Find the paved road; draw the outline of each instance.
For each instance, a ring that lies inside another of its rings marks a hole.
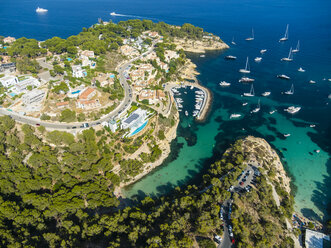
[[[230,240],[228,226],[231,224],[229,218],[228,220],[228,216],[229,206],[230,200],[227,200],[223,205],[223,210],[224,227],[224,231],[221,244],[218,245],[218,248],[228,248],[232,247],[231,238]]]
[[[87,128],[82,125],[86,123],[90,126],[100,125],[104,121],[109,120],[114,118],[125,111],[125,110],[129,108],[132,102],[132,90],[125,77],[124,72],[130,65],[133,61],[137,60],[150,53],[154,50],[154,45],[155,47],[156,42],[154,42],[149,50],[137,57],[119,66],[118,70],[120,82],[124,90],[124,98],[120,105],[114,110],[108,114],[99,119],[99,120],[87,122],[65,123],[40,121],[40,119],[26,116],[20,114],[16,112],[11,111],[4,108],[0,108],[0,115],[7,115],[11,117],[15,120],[19,122],[28,124],[33,125],[40,125],[49,128],[61,130],[72,129],[78,129]]]

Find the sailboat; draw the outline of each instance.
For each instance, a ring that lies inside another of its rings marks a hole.
[[[231,44],[236,45],[236,43],[234,41],[234,36],[231,42]]]
[[[260,111],[260,98],[258,101],[258,104],[256,108],[251,111],[251,113],[256,113]]]
[[[293,95],[294,93],[294,86],[293,83],[289,91],[285,91],[284,93],[288,95]]]
[[[288,34],[289,24],[287,24],[287,25],[284,37],[283,37],[278,41],[281,42],[289,40],[288,39]]]
[[[292,50],[292,53],[296,53],[300,51],[300,42],[299,39],[296,47],[296,49]]]
[[[281,59],[281,61],[287,61],[288,62],[293,61],[292,51],[292,47],[291,46],[288,57],[286,59],[286,57]]]
[[[247,41],[253,41],[254,39],[254,31],[252,27],[252,36],[245,39]]]
[[[250,73],[250,71],[249,60],[248,62],[249,58],[247,56],[246,62],[245,69],[240,69],[239,72],[244,73]]]
[[[249,97],[255,96],[255,94],[253,85],[252,83],[251,88],[249,93],[245,93],[242,95]]]

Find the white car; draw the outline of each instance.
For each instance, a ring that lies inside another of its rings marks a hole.
[[[214,237],[216,241],[216,242],[220,244],[222,242],[222,238],[218,235],[215,235]]]

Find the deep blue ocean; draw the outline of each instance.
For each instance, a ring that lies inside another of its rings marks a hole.
[[[166,193],[173,187],[194,181],[198,181],[203,170],[212,162],[218,159],[227,147],[238,138],[249,134],[265,138],[280,153],[286,169],[291,176],[295,187],[296,210],[306,216],[320,220],[325,220],[328,206],[331,201],[331,104],[328,96],[331,92],[331,82],[326,79],[331,78],[331,1],[286,0],[215,0],[211,1],[185,0],[152,1],[148,0],[98,0],[94,1],[82,0],[43,0],[37,1],[27,0],[3,1],[0,6],[0,35],[7,36],[35,38],[41,40],[57,36],[65,38],[81,31],[83,27],[88,27],[97,22],[99,17],[106,21],[110,19],[115,22],[132,18],[143,18],[179,25],[188,22],[201,27],[220,36],[231,48],[223,52],[209,52],[205,59],[193,54],[189,55],[198,66],[200,82],[212,90],[214,99],[211,111],[205,123],[196,123],[191,116],[187,117],[182,114],[177,138],[172,144],[173,150],[166,162],[152,173],[125,190],[125,195],[131,197],[149,195],[155,196]],[[250,77],[257,79],[254,83],[256,96],[249,99],[240,96],[249,91],[250,85],[241,84],[237,82],[241,76],[238,70],[244,67],[247,55],[250,59],[251,71]],[[281,62],[279,58],[286,57],[291,46],[295,47],[299,39],[301,44],[300,52],[294,55],[294,61],[289,63]],[[189,91],[187,95],[183,94],[184,108],[191,110],[194,104],[193,93]],[[298,114],[292,116],[282,110],[292,105],[303,107]],[[289,41],[282,43],[277,42],[285,32],[286,24],[289,24]],[[261,49],[267,49],[260,64],[253,61]],[[252,115],[249,111],[256,107],[259,98],[261,102],[261,112]],[[276,74],[285,74],[291,77],[290,82],[276,79]],[[295,94],[291,96],[281,94],[290,88],[293,82],[295,89]],[[229,120],[230,113],[241,113],[243,117],[238,120]],[[47,14],[40,15],[34,11],[38,6],[49,10]],[[221,88],[218,84],[222,79],[231,83],[230,88]],[[255,40],[251,42],[244,41],[250,34],[253,27],[255,32]],[[235,61],[225,61],[223,56],[232,54],[239,58]],[[263,91],[271,91],[270,97],[260,97]],[[110,17],[109,12],[115,12],[126,16]],[[301,73],[296,70],[302,66],[307,72]],[[283,133],[291,133],[290,137],[284,139]],[[230,45],[233,36],[237,45]],[[278,110],[273,116],[268,113],[272,110]],[[309,84],[308,80],[314,80],[317,84]],[[242,102],[248,102],[248,106],[242,106]],[[311,123],[317,127],[311,128]]]

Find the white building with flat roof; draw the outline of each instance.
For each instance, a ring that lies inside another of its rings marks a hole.
[[[125,119],[121,121],[121,128],[124,129],[130,129],[130,133],[136,129],[143,124],[146,120],[147,115],[147,111],[139,108],[138,109],[134,111]]]
[[[27,93],[22,96],[22,100],[25,105],[29,105],[35,103],[39,103],[44,99],[45,95],[45,91],[41,90],[34,90]]]
[[[82,69],[81,65],[73,65],[72,68],[72,73],[73,77],[77,78],[81,78],[85,76],[84,72],[86,71]]]
[[[18,82],[15,86],[15,90],[19,93],[21,93],[23,91],[27,90],[27,87],[30,86],[39,87],[41,84],[41,82],[37,79],[33,77],[29,76],[26,76],[25,78]]]
[[[1,78],[0,77],[0,82],[2,86],[7,88],[15,85],[19,82],[17,77],[13,76],[6,76]]]

